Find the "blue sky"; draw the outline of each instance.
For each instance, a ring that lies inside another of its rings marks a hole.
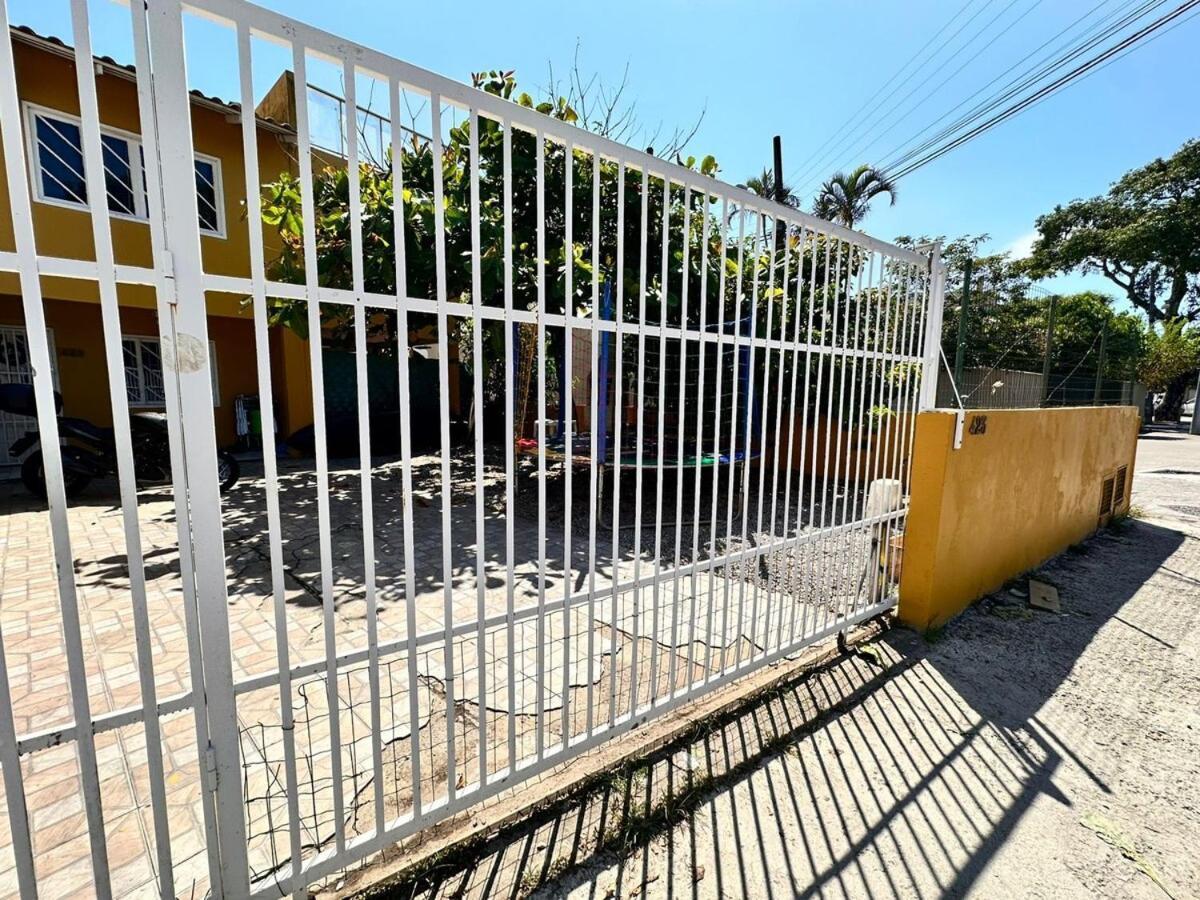
[[[565,75],[578,46],[581,68],[614,84],[628,65],[629,89],[642,122],[669,130],[705,115],[689,151],[717,156],[725,180],[741,182],[770,162],[772,134],[783,135],[784,169],[809,197],[816,187],[796,170],[833,136],[832,155],[818,154],[813,178],[863,162],[875,163],[1077,18],[1087,16],[1072,34],[1127,5],[1123,0],[843,0],[838,3],[687,0],[608,0],[602,3],[525,2],[521,3],[266,0],[263,5],[450,77],[465,80],[478,68],[512,68],[531,92],[548,84],[548,63]],[[863,226],[874,235],[989,233],[991,250],[1028,247],[1037,216],[1061,202],[1102,192],[1121,174],[1200,135],[1200,20],[1199,16],[901,181],[896,206],[878,205]],[[92,0],[96,50],[127,58],[127,9],[105,0]],[[64,0],[10,0],[10,19],[70,39]],[[222,55],[205,51],[189,61],[195,86],[220,96],[236,97],[235,68],[213,62]],[[949,18],[953,22],[917,61],[929,61],[870,118],[839,131],[847,119],[858,116],[882,87],[885,95],[916,66],[894,76]],[[1047,287],[1112,289],[1103,278],[1068,276]],[[195,30],[195,47],[208,48],[204,28]]]

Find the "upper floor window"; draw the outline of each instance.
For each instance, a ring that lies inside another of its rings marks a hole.
[[[27,123],[37,200],[44,202],[86,208],[87,195],[80,119],[63,113],[26,104]],[[101,144],[108,208],[116,216],[143,220],[147,218],[147,197],[143,148],[137,135],[101,126]],[[220,161],[212,157],[196,153],[195,166],[199,228],[203,233],[224,237],[223,204]]]

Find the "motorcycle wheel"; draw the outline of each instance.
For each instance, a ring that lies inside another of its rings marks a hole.
[[[218,469],[219,489],[221,493],[227,492],[236,482],[240,475],[240,466],[236,458],[227,451],[218,451]]]
[[[42,451],[38,450],[30,454],[23,462],[21,468],[21,479],[28,490],[36,496],[43,499],[47,498],[47,492],[43,456]],[[64,472],[64,485],[66,496],[70,498],[76,498],[87,486],[92,479],[88,476],[80,473]]]

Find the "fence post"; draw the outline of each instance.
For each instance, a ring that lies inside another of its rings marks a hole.
[[[218,477],[203,263],[201,252],[193,141],[185,59],[182,0],[157,0],[147,6],[148,40],[154,65],[154,117],[157,139],[157,159],[146,158],[146,167],[156,166],[160,173],[165,258],[155,261],[175,284],[170,327],[175,339],[163,345],[164,389],[178,393],[178,422],[183,448],[183,471],[173,470],[173,478],[186,484],[187,510],[186,546],[181,533],[180,554],[191,557],[203,684],[192,684],[194,703],[203,704],[207,736],[207,745],[197,747],[203,782],[213,792],[203,800],[211,805],[212,819],[206,814],[206,839],[217,844],[218,854],[209,853],[211,890],[214,897],[242,897],[250,893],[238,725],[233,684],[223,530]]]
[[[1093,397],[1093,405],[1099,405],[1102,391],[1103,381],[1103,371],[1105,362],[1108,325],[1108,321],[1106,319],[1102,326],[1098,363],[1094,386]]]
[[[1050,393],[1049,383],[1051,371],[1051,362],[1053,354],[1054,331],[1057,300],[1057,296],[1051,296],[1049,300],[1042,380],[1042,394],[1041,405],[1046,406],[1048,402]]]
[[[923,350],[922,379],[920,389],[920,410],[935,409],[937,402],[937,387],[939,372],[939,360],[941,349],[944,299],[945,269],[941,259],[941,244],[938,242],[933,245],[930,256],[928,308]]]
[[[956,386],[961,394],[962,388],[963,372],[964,364],[973,270],[973,258],[968,257],[965,264],[957,336],[954,371],[953,377]]]

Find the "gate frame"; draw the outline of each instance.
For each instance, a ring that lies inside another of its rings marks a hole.
[[[162,256],[156,256],[162,289],[160,295],[169,315],[170,335],[161,316],[164,381],[170,370],[176,394],[167,418],[176,420],[182,465],[174,477],[180,533],[180,557],[189,559],[194,596],[200,659],[192,664],[201,671],[202,683],[193,686],[203,789],[212,895],[241,897],[249,893],[249,873],[235,695],[232,670],[222,512],[218,476],[203,266],[195,186],[194,155],[181,0],[155,0],[146,7],[148,56],[153,68],[138,64],[139,92],[145,80],[152,103],[153,153],[147,148],[146,158],[157,162],[155,177],[161,190]]]

